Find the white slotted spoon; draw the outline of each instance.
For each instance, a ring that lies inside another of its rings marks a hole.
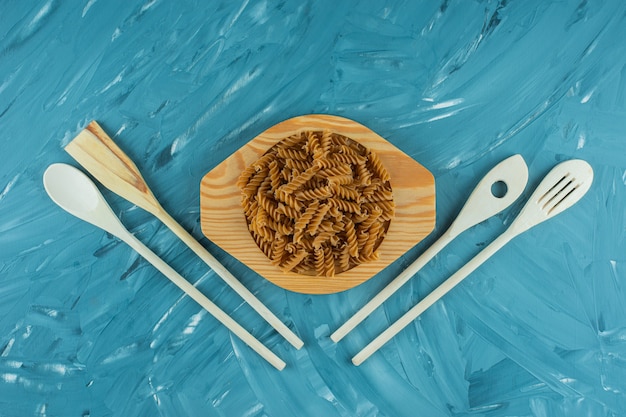
[[[550,171],[538,186],[509,228],[449,278],[384,331],[352,358],[353,365],[358,366],[422,313],[447,293],[513,238],[533,227],[555,216],[572,206],[584,196],[591,186],[593,179],[593,171],[590,165],[582,160],[570,160],[559,164]]]
[[[529,172],[522,156],[518,154],[507,158],[499,163],[487,173],[474,189],[452,225],[424,252],[410,265],[330,336],[333,341],[338,342],[344,337],[409,280],[438,253],[461,233],[507,208],[521,195],[526,186]],[[506,184],[506,193],[501,196],[495,196],[491,189],[498,181]]]
[[[285,362],[276,355],[245,329],[205,296],[196,288],[141,242],[125,228],[119,219],[113,212],[96,186],[83,172],[70,165],[59,163],[49,165],[44,174],[43,179],[45,189],[50,197],[56,204],[69,213],[110,233],[129,245],[195,301],[278,370],[282,370],[286,366]]]

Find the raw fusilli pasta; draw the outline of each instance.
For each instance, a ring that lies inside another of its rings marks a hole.
[[[352,139],[330,131],[304,131],[284,139],[271,148],[260,158],[243,171],[237,183],[242,192],[242,204],[245,217],[253,239],[271,263],[286,270],[308,275],[331,276],[348,270],[362,263],[378,259],[378,250],[396,210],[389,175],[379,157]]]

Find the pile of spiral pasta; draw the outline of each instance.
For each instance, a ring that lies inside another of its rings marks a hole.
[[[306,275],[331,276],[348,270],[362,263],[378,259],[377,249],[386,233],[395,210],[389,174],[377,155],[352,139],[330,131],[306,131],[286,138],[276,144],[255,162],[243,171],[237,183],[242,192],[242,205],[250,233],[257,245],[272,263],[286,270]]]

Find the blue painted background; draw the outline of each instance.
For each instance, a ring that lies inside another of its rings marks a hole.
[[[542,1],[168,1],[4,1],[0,8],[0,416],[499,416],[624,416],[626,412],[626,4],[620,0]],[[437,226],[431,236],[374,279],[348,292],[324,296],[309,296],[284,291],[263,280],[207,240],[201,242],[306,341],[305,349],[295,351],[154,218],[104,189],[104,194],[128,228],[289,363],[278,373],[121,242],[62,211],[49,200],[42,187],[42,173],[51,162],[75,163],[61,148],[94,118],[135,161],[163,206],[200,240],[199,184],[203,175],[259,132],[289,117],[310,113],[335,113],[367,125],[431,170],[437,181]],[[461,236],[380,309],[338,345],[327,337],[447,228],[479,178],[496,163],[513,153],[522,153],[530,168],[529,193],[548,170],[559,161],[579,157],[592,163],[596,177],[590,193],[571,210],[517,238],[360,367],[351,366],[348,358],[499,234],[513,218],[520,204]]]

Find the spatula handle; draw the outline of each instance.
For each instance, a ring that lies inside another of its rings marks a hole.
[[[199,257],[257,312],[280,334],[291,344],[299,350],[303,345],[303,341],[290,329],[256,297],[238,280],[233,276],[231,272],[216,259],[191,235],[166,212],[164,211],[157,217],[175,234]]]
[[[506,231],[496,239],[456,272],[434,290],[367,345],[356,355],[352,359],[353,364],[358,366],[420,315],[437,301],[451,290],[470,274],[474,271],[508,242],[514,236]]]
[[[119,237],[136,251],[195,301],[199,304],[226,327],[278,370],[283,370],[286,363],[251,334],[206,297],[199,290],[180,275],[164,261],[130,233]]]

